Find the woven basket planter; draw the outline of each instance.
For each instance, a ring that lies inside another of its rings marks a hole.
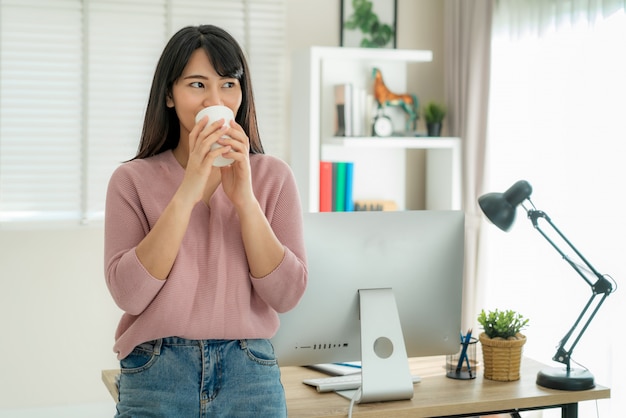
[[[494,339],[489,338],[484,332],[479,335],[479,339],[482,345],[484,377],[487,379],[499,381],[514,381],[520,379],[520,370],[523,346],[526,342],[526,337],[519,333],[517,335],[518,339],[505,340],[500,338]]]

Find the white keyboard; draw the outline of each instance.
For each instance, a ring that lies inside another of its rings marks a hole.
[[[318,392],[327,392],[347,390],[354,390],[359,388],[361,384],[361,374],[355,374],[340,376],[334,376],[318,378],[304,379],[302,383],[316,387]],[[421,380],[419,376],[412,375],[412,379],[413,383],[417,383]]]

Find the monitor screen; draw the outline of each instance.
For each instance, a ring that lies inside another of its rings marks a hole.
[[[309,277],[307,289],[300,302],[293,310],[280,315],[281,326],[272,340],[280,366],[357,361],[364,360],[361,344],[362,330],[374,329],[378,320],[383,319],[383,329],[392,329],[394,320],[388,320],[383,316],[394,310],[393,304],[374,306],[368,316],[367,323],[361,323],[362,290],[388,289],[394,298],[404,346],[396,345],[396,351],[404,349],[408,358],[457,353],[459,347],[463,278],[464,248],[464,212],[449,211],[342,212],[304,213],[304,231]],[[367,365],[363,362],[363,375]]]

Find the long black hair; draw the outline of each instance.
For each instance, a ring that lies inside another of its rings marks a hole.
[[[177,147],[180,137],[180,124],[174,108],[167,108],[167,98],[171,96],[173,84],[181,75],[193,52],[200,48],[204,49],[219,76],[239,79],[242,91],[242,101],[235,119],[242,127],[249,137],[251,154],[264,153],[259,134],[249,69],[243,51],[235,39],[223,29],[212,25],[201,25],[184,27],[173,35],[164,49],[156,67],[145,115],[139,148],[134,159],[146,158]]]

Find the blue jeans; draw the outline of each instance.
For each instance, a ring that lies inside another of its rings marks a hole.
[[[287,417],[283,385],[280,380],[280,372],[271,342],[264,339],[240,340],[188,340],[176,337],[169,337],[138,345],[121,363],[121,374],[119,382],[119,399],[116,417],[148,418],[153,417],[181,418],[228,417]]]

